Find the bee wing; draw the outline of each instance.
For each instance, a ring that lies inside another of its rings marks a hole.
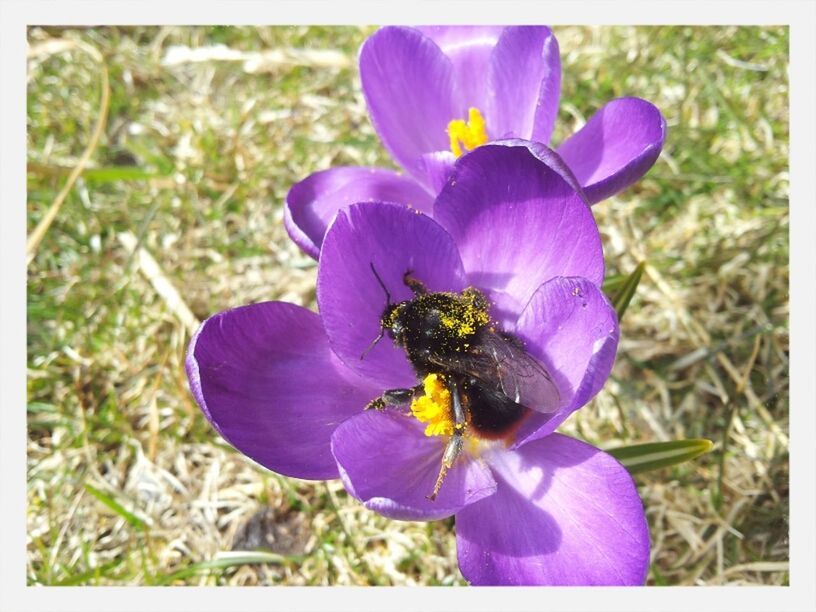
[[[544,366],[526,352],[521,341],[507,334],[501,334],[485,329],[480,332],[479,340],[470,351],[452,356],[433,356],[429,359],[444,370],[479,379],[488,388],[493,388],[499,391],[514,402],[540,412],[551,412],[559,408],[560,394],[552,377]]]
[[[537,360],[527,353],[522,342],[511,335],[497,333],[485,330],[479,346],[482,351],[488,353],[495,365],[502,392],[512,400],[539,412],[551,412],[556,410],[560,403],[560,394],[558,388],[548,370]]]

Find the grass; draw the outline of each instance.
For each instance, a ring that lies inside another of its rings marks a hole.
[[[281,203],[293,182],[329,165],[392,165],[368,122],[353,58],[370,28],[31,28],[28,85],[29,232],[41,221],[88,145],[100,112],[101,62],[76,42],[96,49],[110,74],[110,100],[105,131],[28,267],[28,583],[49,585],[170,584],[465,584],[456,566],[453,522],[419,523],[390,521],[361,508],[337,483],[308,482],[272,475],[235,452],[210,428],[190,397],[182,365],[190,328],[146,275],[146,264],[129,250],[118,234],[133,234],[198,320],[230,306],[276,298],[314,307],[315,265],[290,242],[283,229]],[[603,236],[609,274],[626,278],[642,260],[648,263],[623,321],[621,346],[613,377],[593,403],[574,415],[561,430],[605,448],[683,438],[712,438],[714,451],[689,463],[635,476],[649,517],[652,542],[651,584],[788,584],[788,34],[785,28],[728,27],[604,28],[555,27],[562,53],[562,101],[554,142],[559,143],[610,97],[633,94],[655,102],[668,118],[669,137],[660,160],[639,184],[593,208]],[[246,53],[247,61],[166,62],[172,46],[205,47],[219,44]],[[263,53],[282,49],[308,51],[282,57]]]

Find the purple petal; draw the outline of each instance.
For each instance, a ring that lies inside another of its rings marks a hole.
[[[548,435],[573,412],[585,404],[600,391],[612,370],[619,337],[619,329],[615,310],[601,290],[590,281],[580,278],[555,278],[540,287],[521,314],[514,333],[524,340],[527,351],[545,367],[559,388],[562,403],[556,412],[549,414],[532,413],[516,433],[517,447]]]
[[[337,478],[338,473],[330,448],[330,437],[338,425],[351,415],[360,412],[376,391],[349,371],[330,350],[318,315],[298,306],[281,302],[266,302],[224,311],[209,318],[201,326],[191,341],[186,358],[186,368],[193,395],[203,412],[223,437],[240,451],[270,470],[289,476],[310,479]]]
[[[361,49],[359,63],[363,90],[373,124],[383,143],[395,159],[414,176],[421,177],[420,159],[424,153],[449,149],[448,123],[458,115],[453,106],[454,75],[452,63],[432,40],[413,28],[401,27],[385,27],[376,32],[366,40]]]
[[[486,83],[492,52],[504,28],[500,26],[430,26],[417,28],[435,42],[452,62],[454,74],[454,109],[456,116],[450,119],[467,117],[468,108],[475,107],[485,114],[489,106],[490,90]]]
[[[666,135],[666,122],[658,109],[647,101],[637,98],[627,97],[610,101],[590,118],[587,124],[565,141],[557,150],[579,180],[590,203],[596,203],[621,191],[635,182],[649,170],[660,154]]]
[[[484,25],[467,26],[463,25],[444,25],[442,26],[419,26],[415,28],[430,38],[448,55],[455,54],[457,50],[464,47],[484,44],[495,45],[506,26]]]
[[[493,312],[502,322],[514,321],[540,284],[556,276],[582,276],[600,285],[603,277],[603,255],[599,233],[590,209],[582,199],[576,185],[570,185],[568,172],[555,154],[545,147],[524,141],[507,141],[482,146],[458,159],[451,177],[434,204],[434,216],[448,231],[456,242],[470,283],[489,292],[499,310]]]
[[[548,27],[540,26],[515,26],[506,28],[499,39],[491,57],[488,78],[488,88],[492,95],[492,103],[488,112],[487,127],[491,139],[510,138],[525,138],[548,144],[557,113],[560,94],[560,61],[557,40]]]
[[[346,421],[335,433],[332,439],[332,450],[340,468],[340,473],[347,490],[369,508],[387,517],[404,520],[436,520],[451,516],[467,505],[493,494],[496,485],[487,466],[483,462],[472,459],[463,454],[448,472],[437,498],[433,501],[429,500],[442,463],[442,455],[448,438],[443,436],[427,437],[423,434],[424,425],[409,415],[390,410],[366,412]]]
[[[426,215],[399,205],[381,203],[377,204],[356,204],[339,212],[325,237],[319,262],[317,286],[317,300],[323,322],[333,350],[348,366],[385,389],[410,387],[416,384],[416,377],[404,353],[386,336],[361,359],[362,355],[380,333],[380,319],[387,305],[386,295],[373,270],[373,266],[390,294],[391,304],[412,298],[413,294],[403,282],[404,275],[409,271],[432,291],[461,291],[464,287],[464,274],[455,243],[442,227]]]
[[[427,212],[432,208],[433,198],[422,186],[412,179],[387,169],[358,167],[337,167],[317,172],[295,184],[288,193],[284,213],[284,223],[291,238],[309,255],[317,260],[326,230],[338,210],[353,203],[379,201],[399,203]]]
[[[462,575],[474,585],[644,585],[649,563],[649,533],[644,511],[633,481],[626,469],[611,456],[578,440],[554,434],[515,451],[499,452],[489,459],[498,483],[495,495],[464,508],[456,517],[458,559]]]
[[[456,159],[452,152],[448,150],[425,154],[422,158],[422,165],[427,183],[433,193],[439,193],[449,178],[453,170]]]

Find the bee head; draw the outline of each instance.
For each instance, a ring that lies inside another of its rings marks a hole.
[[[386,308],[381,319],[381,327],[388,335],[394,341],[399,344],[401,341],[404,331],[404,326],[402,314],[405,307],[405,302],[398,304],[389,304]]]

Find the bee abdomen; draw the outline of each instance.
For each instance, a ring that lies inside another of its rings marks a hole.
[[[473,378],[462,392],[463,400],[469,413],[471,430],[479,437],[487,439],[498,439],[505,438],[512,434],[530,412],[528,408],[514,401],[499,391],[489,389],[480,382],[473,383]]]

